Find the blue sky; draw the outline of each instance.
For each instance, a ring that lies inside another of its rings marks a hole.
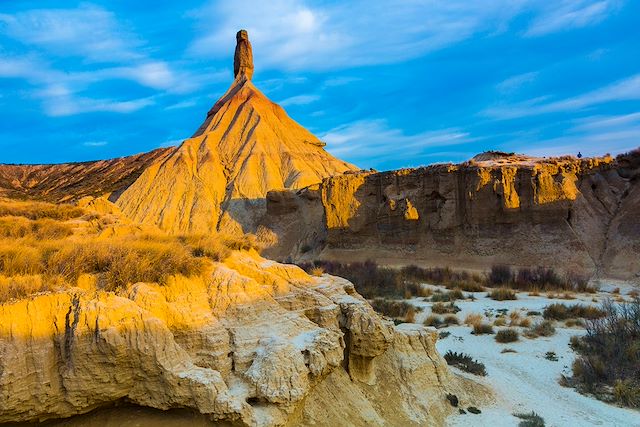
[[[536,155],[616,153],[640,146],[640,2],[633,0],[405,0],[307,1],[303,0],[243,1],[64,1],[0,1],[0,163],[33,163],[79,161],[127,155],[181,142],[196,130],[210,107],[231,83],[236,30],[247,28],[254,47],[255,84],[273,100],[284,106],[291,116],[326,141],[329,152],[365,168],[388,169],[447,161],[463,161],[488,148]]]

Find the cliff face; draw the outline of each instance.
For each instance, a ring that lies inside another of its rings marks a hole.
[[[328,178],[319,185],[294,193],[272,193],[267,197],[269,217],[266,222],[280,237],[280,246],[271,249],[270,255],[282,257],[289,255],[352,260],[371,257],[392,262],[418,262],[439,266],[486,268],[495,262],[520,266],[552,266],[561,270],[631,279],[640,271],[640,233],[637,209],[640,198],[637,179],[621,172],[621,166],[610,157],[583,159],[536,159],[519,156],[498,156],[487,158],[480,157],[461,165],[438,165],[422,168],[379,173],[357,173]],[[305,230],[297,238],[295,229]]]
[[[451,374],[433,346],[438,334],[416,325],[394,325],[379,318],[346,280],[329,276],[314,279],[296,267],[277,264],[246,252],[234,254],[223,263],[212,264],[210,273],[201,278],[172,277],[166,285],[139,283],[118,294],[96,290],[87,279],[83,287],[0,305],[0,422],[33,421],[75,415],[121,399],[153,408],[192,408],[215,419],[253,426],[292,425],[337,425],[347,417],[353,425],[439,425],[451,409],[445,398],[447,392],[456,393],[464,403],[480,403],[470,399],[472,386]],[[385,386],[394,385],[394,396],[388,397]]]

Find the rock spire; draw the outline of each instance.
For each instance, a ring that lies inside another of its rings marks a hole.
[[[239,75],[244,75],[250,81],[254,72],[252,49],[248,36],[247,30],[241,30],[237,32],[236,37],[237,41],[234,58],[234,77],[237,79]]]

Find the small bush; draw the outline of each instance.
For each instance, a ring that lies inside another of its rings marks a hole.
[[[493,325],[497,327],[505,326],[507,323],[507,321],[505,317],[504,316],[500,316],[494,320]]]
[[[508,343],[515,342],[519,340],[519,334],[517,330],[513,329],[503,329],[498,331],[495,337],[495,340],[500,343]]]
[[[324,273],[324,269],[321,267],[314,267],[310,272],[311,275],[317,277],[321,277]]]
[[[547,320],[542,321],[533,325],[525,332],[525,336],[529,338],[536,338],[541,336],[546,337],[554,335],[556,331],[553,323]]]
[[[385,299],[381,298],[377,298],[371,301],[371,306],[379,313],[394,318],[406,318],[409,313],[413,311],[415,317],[415,307],[411,304],[404,301],[390,300]]]
[[[444,355],[445,360],[447,361],[448,365],[457,367],[462,370],[479,376],[487,376],[486,369],[484,364],[475,360],[470,356],[466,354],[449,351]]]
[[[613,396],[616,402],[629,407],[640,407],[640,385],[637,380],[626,379],[624,380],[618,379],[615,383],[613,391]]]
[[[437,292],[432,295],[431,300],[433,302],[451,302],[456,300],[465,299],[464,295],[460,289],[454,289],[456,290],[449,291],[445,293],[441,292]]]
[[[543,316],[545,319],[560,320],[564,320],[574,318],[594,319],[602,317],[606,314],[604,311],[595,307],[580,304],[576,304],[569,306],[562,304],[555,303],[550,305],[544,309]]]
[[[559,360],[556,353],[552,351],[549,351],[545,353],[545,359],[550,361],[554,361],[555,362]]]
[[[536,413],[532,411],[531,413],[516,413],[512,414],[517,418],[520,418],[522,421],[518,423],[518,427],[545,427],[545,423],[543,418]]]
[[[481,322],[483,318],[483,315],[478,313],[469,313],[471,314],[467,315],[464,321],[464,324],[468,325],[473,326],[473,325]]]
[[[430,326],[438,328],[442,326],[444,323],[444,321],[442,317],[437,315],[429,315],[425,320],[423,323],[426,326]]]
[[[509,300],[514,300],[518,299],[516,294],[513,290],[506,288],[499,288],[491,291],[488,296],[492,299],[500,301]]]
[[[482,322],[477,323],[473,324],[473,329],[472,334],[476,335],[489,334],[493,334],[494,332],[493,328],[490,324]]]
[[[460,308],[452,302],[448,304],[444,304],[439,302],[432,305],[431,310],[433,313],[440,314],[454,314],[462,310]]]
[[[453,314],[449,314],[445,316],[443,321],[444,325],[448,326],[455,325],[459,325],[460,322],[457,316]]]

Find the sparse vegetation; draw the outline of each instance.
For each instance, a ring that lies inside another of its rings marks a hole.
[[[436,303],[431,306],[431,310],[433,313],[440,314],[454,314],[462,310],[459,307],[452,302],[445,304],[444,304],[440,302],[437,303]]]
[[[546,319],[557,320],[576,319],[580,318],[587,319],[596,319],[604,316],[605,312],[597,307],[580,304],[575,304],[570,306],[563,304],[556,303],[548,306],[544,309],[543,316]]]
[[[492,299],[499,301],[510,300],[514,300],[518,299],[516,294],[513,290],[506,288],[499,288],[491,291],[488,296]]]
[[[581,391],[591,393],[604,400],[614,401],[622,405],[633,407],[640,407],[640,299],[633,299],[635,301],[616,305],[610,301],[605,302],[602,308],[605,313],[603,317],[593,319],[586,321],[586,334],[581,338],[572,338],[570,345],[579,354],[573,365],[573,377],[570,382]]]
[[[480,376],[486,376],[487,374],[485,365],[482,363],[473,359],[470,355],[466,354],[449,351],[443,355],[449,366],[454,366],[464,371]]]
[[[381,298],[377,298],[371,301],[371,305],[376,311],[384,315],[394,318],[402,318],[413,317],[414,320],[416,308],[411,304],[404,301],[392,300]]]
[[[472,325],[472,330],[473,328],[472,334],[476,335],[489,334],[493,334],[494,332],[492,325],[483,322],[479,322]]]
[[[503,329],[498,331],[495,337],[495,340],[500,343],[508,343],[515,342],[519,340],[519,334],[517,330],[513,329]]]
[[[523,420],[519,422],[518,427],[545,427],[545,423],[543,418],[533,411],[529,413],[514,413],[513,415],[517,418]]]
[[[537,338],[541,336],[546,337],[554,335],[556,331],[554,327],[552,321],[544,320],[533,325],[526,330],[524,334],[527,338],[531,338],[532,339]]]
[[[430,326],[438,328],[442,326],[444,324],[444,320],[441,316],[432,314],[427,317],[423,323],[426,326]]]
[[[464,295],[461,290],[457,289],[446,292],[439,292],[437,291],[432,295],[431,300],[433,302],[449,302],[464,299]]]
[[[453,314],[449,314],[445,316],[443,322],[445,326],[458,325],[459,325],[460,322],[457,316]]]
[[[595,292],[596,288],[589,286],[587,278],[574,273],[570,272],[562,276],[553,269],[541,267],[533,268],[522,268],[516,271],[512,270],[509,266],[501,265],[493,265],[488,275],[487,280],[487,285],[493,287],[507,287],[523,291],[530,291],[533,295],[537,295],[540,290],[557,290],[587,292]]]
[[[57,204],[41,202],[4,201],[3,201],[0,204],[0,217],[22,217],[33,220],[37,220],[45,218],[54,220],[63,221],[83,216],[86,212],[84,209],[70,204]]]

